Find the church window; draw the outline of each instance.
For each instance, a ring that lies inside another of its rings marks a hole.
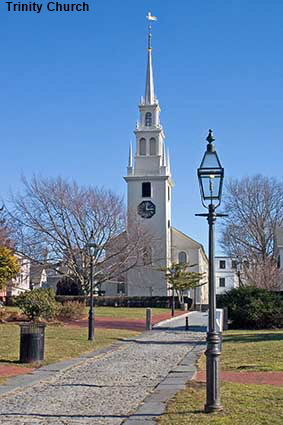
[[[150,247],[145,247],[143,250],[143,264],[146,265],[151,265],[152,263],[152,248]]]
[[[150,155],[156,155],[156,140],[155,138],[151,138],[150,141]]]
[[[124,282],[119,282],[117,285],[117,294],[121,295],[125,295],[126,291],[125,284]]]
[[[149,182],[143,182],[142,185],[142,197],[151,197],[151,183]]]
[[[168,228],[170,228],[171,224],[170,220],[168,220]]]
[[[141,138],[139,142],[139,154],[143,156],[146,155],[146,140],[145,138]]]
[[[145,126],[150,126],[148,127],[152,126],[152,113],[150,112],[146,112],[145,117]]]
[[[186,252],[182,251],[179,254],[178,258],[179,260],[179,264],[183,264],[187,263],[187,256]]]
[[[170,201],[170,187],[168,187],[168,201]]]
[[[221,277],[219,279],[219,287],[225,287],[225,278]]]

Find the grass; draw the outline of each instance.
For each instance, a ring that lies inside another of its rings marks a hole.
[[[145,319],[146,315],[146,308],[138,308],[116,307],[94,307],[96,317],[112,318],[119,319]],[[166,314],[166,313],[170,315],[172,309],[166,308],[152,308],[152,313],[153,317],[160,314]],[[5,307],[5,310],[12,312],[20,312],[19,307]],[[89,308],[85,306],[85,315],[88,315]]]
[[[265,331],[228,331],[224,333],[224,338],[223,349],[221,357],[221,366],[223,370],[246,371],[283,371],[283,330],[267,330]]]
[[[189,382],[187,389],[179,392],[168,404],[166,412],[159,420],[158,425],[181,425],[185,424],[204,425],[208,424],[217,425],[242,425],[246,424],[255,425],[281,425],[283,421],[283,387],[278,387],[266,385],[251,385],[221,382],[221,400],[224,409],[222,413],[208,415],[203,412],[206,395],[205,383]],[[283,330],[266,330],[261,331],[228,331],[224,333],[223,346],[221,357],[221,369],[241,372],[248,371],[283,371]],[[205,369],[205,358],[203,354],[198,364],[200,369]]]
[[[247,424],[254,425],[282,425],[283,421],[283,388],[273,387],[265,385],[252,385],[224,383],[221,386],[221,393],[223,408],[223,412],[216,415],[210,415],[203,413],[203,408],[205,400],[205,384],[191,382],[187,389],[181,391],[169,402],[166,412],[158,421],[158,425],[204,425],[208,424],[213,425],[243,425]]]
[[[73,328],[69,327],[48,325],[46,329],[45,348],[45,359],[44,364],[52,363],[76,357],[85,352],[96,350],[110,345],[119,338],[133,337],[139,333],[125,330],[107,329],[95,329],[95,341],[87,341],[87,334],[88,330],[85,328]],[[18,325],[8,324],[2,324],[0,327],[0,364],[6,363],[21,366],[28,366],[33,367],[33,364],[22,364],[18,363],[19,355],[19,339],[20,329]]]
[[[145,319],[146,315],[146,308],[138,308],[116,307],[95,307],[95,314],[97,317],[101,317],[121,319]],[[160,314],[170,314],[171,310],[167,308],[152,308],[152,313],[153,317]],[[88,307],[86,307],[85,311],[88,312]]]

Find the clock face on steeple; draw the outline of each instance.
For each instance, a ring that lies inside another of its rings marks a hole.
[[[144,218],[150,218],[155,214],[156,210],[155,204],[153,202],[149,201],[142,201],[138,206],[137,210],[139,215]]]

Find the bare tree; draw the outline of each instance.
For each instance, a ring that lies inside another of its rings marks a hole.
[[[136,264],[143,249],[145,235],[136,222],[135,232],[131,231],[129,236],[126,230],[126,217],[123,199],[109,190],[92,187],[82,187],[73,182],[69,182],[60,177],[54,179],[42,178],[34,176],[30,181],[23,179],[24,187],[24,194],[13,196],[12,203],[13,207],[9,211],[10,222],[13,226],[15,238],[17,242],[17,250],[37,262],[58,269],[57,265],[61,262],[64,266],[62,273],[67,274],[79,281],[83,289],[88,292],[88,282],[90,259],[89,255],[85,247],[92,231],[98,248],[94,266],[95,273],[94,278],[97,285],[110,280],[124,273]]]
[[[281,226],[283,222],[283,182],[272,178],[257,175],[252,177],[245,177],[240,180],[234,179],[230,180],[226,186],[226,192],[224,198],[224,208],[228,216],[224,221],[220,242],[222,247],[227,254],[233,257],[242,259],[243,270],[247,283],[266,288],[273,289],[277,288],[280,277],[277,267],[275,243],[275,231],[277,226]]]
[[[0,209],[0,246],[12,248],[13,246],[13,242],[11,239],[11,230],[10,230],[8,225],[7,222],[6,212],[4,207],[3,205]]]

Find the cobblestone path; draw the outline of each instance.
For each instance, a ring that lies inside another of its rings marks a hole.
[[[197,333],[170,331],[153,331],[131,340],[125,340],[113,351],[86,360],[79,364],[59,373],[42,382],[18,390],[0,397],[0,425],[89,425],[116,425],[120,424],[137,409],[139,405],[144,399],[167,375],[200,340],[204,340],[205,336],[203,333]]]

